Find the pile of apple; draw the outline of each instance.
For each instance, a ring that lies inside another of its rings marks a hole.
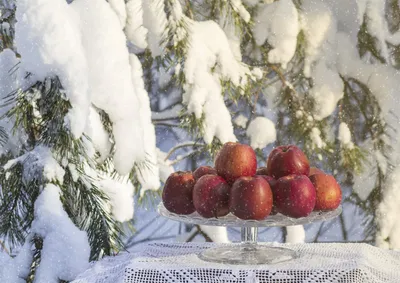
[[[229,142],[224,145],[217,155],[215,161],[215,169],[209,166],[198,167],[194,172],[177,172],[170,175],[165,184],[162,197],[163,203],[167,210],[174,213],[187,215],[196,211],[203,217],[208,218],[225,216],[230,212],[238,218],[260,220],[265,219],[268,215],[280,213],[289,217],[296,218],[307,217],[313,210],[322,211],[335,210],[340,204],[342,196],[341,189],[335,178],[314,167],[310,167],[308,159],[304,153],[296,146],[292,145],[276,147],[269,155],[267,161],[267,167],[257,168],[256,154],[250,146],[238,143]]]

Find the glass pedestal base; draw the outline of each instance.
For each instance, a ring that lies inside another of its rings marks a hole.
[[[297,253],[290,249],[278,247],[272,247],[260,245],[253,243],[244,243],[237,246],[224,246],[208,249],[199,254],[199,258],[205,261],[212,262],[222,263],[226,264],[245,265],[270,264],[274,264],[290,260],[297,258]]]

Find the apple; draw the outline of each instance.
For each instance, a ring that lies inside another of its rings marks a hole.
[[[178,214],[190,214],[194,212],[195,208],[193,204],[192,195],[193,189],[195,184],[195,180],[192,173],[188,171],[178,171],[170,175],[166,181],[164,187],[162,194],[162,200],[165,207],[168,211]]]
[[[198,167],[193,173],[193,175],[196,181],[200,179],[202,176],[207,175],[217,175],[217,171],[213,168],[210,166],[200,166],[202,167]]]
[[[197,181],[194,187],[193,192],[193,203],[196,210],[200,215],[206,218],[217,217],[221,217],[227,215],[229,212],[229,197],[230,185],[221,177],[217,175],[204,175]]]
[[[315,167],[310,167],[309,177],[310,176],[311,176],[315,174],[326,174],[325,172]]]
[[[269,183],[273,196],[274,196],[274,190],[277,180],[276,180],[272,177],[265,175],[259,175],[263,178]],[[273,202],[273,206],[270,215],[276,215],[278,212],[276,208],[276,206]]]
[[[309,215],[313,210],[315,206],[316,200],[316,191],[313,184],[307,176],[303,175],[290,175],[282,177],[278,180],[274,189],[274,203],[278,212],[290,217],[295,218],[305,217]]]
[[[273,193],[274,187],[276,185],[277,179],[276,181],[273,177],[265,175],[257,175],[265,179],[269,184],[272,191]]]
[[[273,203],[273,198],[271,189],[267,181],[262,177],[257,175],[253,177],[239,177],[234,183],[231,189],[229,206],[230,212],[239,218],[247,220],[247,219],[262,220],[270,214]]]
[[[256,174],[257,175],[268,175],[267,167],[259,167],[258,169],[257,167]]]
[[[256,174],[257,164],[256,155],[254,151],[250,146],[238,143],[229,142],[224,144],[222,148],[218,153],[215,160],[215,168],[220,176],[224,178],[227,182],[231,184],[237,179],[243,176],[253,176]]]
[[[323,211],[330,210],[334,210],[340,205],[342,198],[342,194],[340,186],[332,175],[324,174],[317,174],[310,176],[310,180],[314,186],[316,190],[316,202],[314,210]]]
[[[268,175],[278,179],[284,176],[293,174],[298,175],[309,175],[310,167],[308,159],[304,153],[296,146],[292,145],[286,146],[279,146],[274,149],[270,154],[267,161],[267,167]]]

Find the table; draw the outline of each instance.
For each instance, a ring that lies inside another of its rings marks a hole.
[[[400,252],[380,249],[366,244],[325,243],[305,244],[264,244],[274,246],[283,246],[296,250],[301,257],[292,261],[269,265],[230,265],[205,262],[199,259],[196,255],[202,250],[217,245],[213,243],[154,243],[141,246],[139,251],[134,253],[125,253],[116,257],[108,257],[99,262],[92,264],[91,268],[79,276],[73,283],[167,283],[171,282],[178,283],[182,282],[207,283],[296,283],[376,283],[386,282],[395,283],[400,283]]]

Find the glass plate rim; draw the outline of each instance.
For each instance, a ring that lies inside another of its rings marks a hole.
[[[166,209],[162,202],[160,202],[157,207],[158,214],[169,219],[190,224],[196,224],[210,226],[221,226],[244,227],[280,227],[309,224],[316,222],[329,220],[339,216],[342,212],[342,206],[340,206],[336,209],[331,211],[313,211],[309,216],[300,218],[291,218],[278,213],[277,215],[271,215],[263,220],[243,220],[238,218],[230,213],[226,216],[218,218],[206,218],[202,217],[196,212],[189,215],[181,215],[170,212]]]

